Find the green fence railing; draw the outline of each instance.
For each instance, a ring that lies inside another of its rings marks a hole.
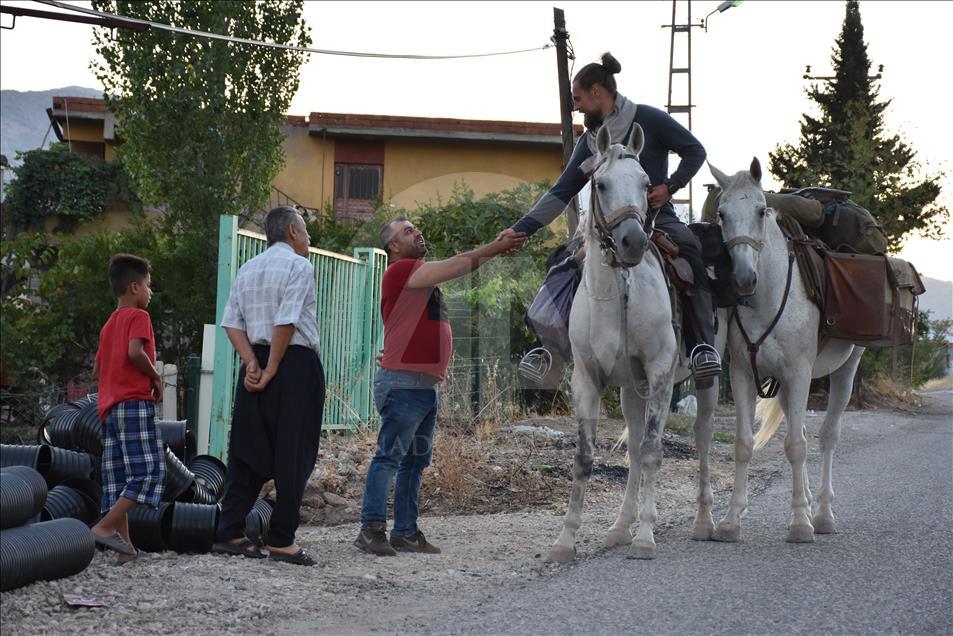
[[[311,248],[309,258],[316,272],[317,318],[321,342],[321,357],[326,376],[327,392],[323,423],[323,430],[350,430],[369,423],[377,415],[373,405],[372,385],[377,353],[383,343],[383,328],[380,314],[381,282],[387,262],[386,253],[376,248],[355,248],[353,257]],[[229,428],[240,361],[222,328],[216,327],[212,404],[208,452],[224,460],[227,454]],[[220,222],[217,293],[216,325],[220,325],[231,286],[240,266],[266,249],[266,236],[238,228],[238,217],[222,215]]]

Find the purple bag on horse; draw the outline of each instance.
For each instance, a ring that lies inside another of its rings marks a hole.
[[[542,285],[526,315],[526,324],[538,334],[544,346],[557,352],[566,360],[571,359],[571,349],[568,330],[570,312],[575,294],[581,280],[581,269],[572,253],[567,253],[565,257],[550,268]]]

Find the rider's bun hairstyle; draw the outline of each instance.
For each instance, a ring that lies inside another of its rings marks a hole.
[[[607,52],[601,56],[602,63],[590,63],[583,67],[576,75],[573,81],[579,84],[581,88],[588,89],[597,84],[602,86],[614,97],[617,92],[616,82],[614,76],[621,71],[621,64],[611,53]]]

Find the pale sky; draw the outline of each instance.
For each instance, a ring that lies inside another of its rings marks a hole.
[[[305,12],[316,48],[388,53],[433,54],[481,53],[543,46],[552,34],[552,7],[563,8],[576,55],[575,70],[609,50],[622,62],[622,71],[617,77],[620,91],[634,101],[665,107],[668,83],[669,30],[660,27],[671,20],[671,1],[636,2],[306,2]],[[801,115],[813,107],[805,95],[804,66],[811,63],[814,75],[830,75],[830,54],[844,17],[844,2],[748,2],[709,18],[709,30],[692,29],[693,131],[707,149],[709,160],[727,174],[747,167],[754,155],[767,167],[768,153],[780,142],[797,142]],[[313,55],[302,69],[300,86],[289,113],[305,116],[313,111],[548,122],[559,122],[555,51],[547,50],[502,57],[440,61],[410,61]],[[953,21],[953,2],[917,2],[863,1],[861,11],[872,66],[885,65],[879,96],[893,101],[886,113],[887,131],[900,134],[913,146],[926,173],[953,172],[953,137],[950,133],[948,63],[953,57],[949,26]],[[101,88],[87,66],[95,54],[91,44],[92,26],[20,17],[14,30],[0,30],[0,88],[26,91],[73,85]],[[948,253],[953,246],[953,223],[948,223],[944,242],[910,238],[901,255],[930,277],[953,280]],[[693,182],[697,210],[711,176],[704,166]],[[697,22],[718,5],[719,1],[692,1],[692,21]],[[953,178],[943,179],[943,203],[953,209]],[[55,10],[38,3],[5,1],[1,4]],[[686,96],[676,78],[674,102],[685,103]],[[766,170],[765,188],[778,187]],[[679,23],[684,21],[685,2],[679,2]],[[9,27],[10,15],[0,18]]]

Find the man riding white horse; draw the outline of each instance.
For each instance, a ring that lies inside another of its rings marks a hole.
[[[609,53],[604,53],[601,62],[588,64],[577,73],[572,83],[573,107],[584,114],[587,131],[578,142],[567,166],[555,185],[541,197],[532,210],[511,227],[500,233],[499,238],[519,231],[529,236],[556,219],[585,185],[594,167],[590,165],[596,153],[596,138],[600,129],[607,128],[612,141],[626,145],[636,124],[643,128],[645,139],[639,161],[650,179],[648,201],[655,214],[654,228],[666,233],[679,247],[681,256],[690,264],[694,279],[694,289],[687,301],[688,327],[683,332],[696,387],[707,388],[721,371],[721,360],[715,347],[712,297],[698,240],[685,224],[677,218],[671,200],[672,195],[687,184],[704,162],[707,154],[700,142],[686,129],[665,112],[647,105],[631,102],[617,91],[614,75],[621,70],[621,64]],[[671,150],[680,156],[679,166],[672,175],[668,176],[668,155]],[[545,375],[549,369],[543,369],[540,375]]]

